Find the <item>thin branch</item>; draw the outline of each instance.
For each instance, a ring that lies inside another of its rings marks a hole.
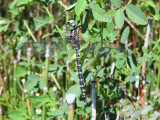
[[[142,38],[140,39],[145,40],[144,36],[138,31],[130,21],[126,18],[125,19],[125,20],[132,28],[133,29],[137,32],[135,33],[139,33],[137,34]]]

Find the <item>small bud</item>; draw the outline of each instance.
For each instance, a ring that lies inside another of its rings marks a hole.
[[[25,85],[25,79],[22,79],[21,81],[23,85],[24,87]]]
[[[48,92],[48,87],[44,87],[43,90],[46,92]]]
[[[25,88],[24,93],[27,93],[27,90]]]
[[[139,101],[140,97],[138,95],[137,97],[137,101]]]
[[[145,93],[148,91],[145,89],[142,91]]]
[[[30,71],[27,71],[27,74],[30,75]]]
[[[36,114],[41,114],[42,112],[42,110],[40,109],[36,109]]]
[[[0,107],[0,115],[2,115],[2,109]]]
[[[39,96],[41,94],[37,93],[36,92],[36,96]]]
[[[142,84],[145,85],[145,80],[144,81],[143,79]]]
[[[157,99],[157,96],[154,96],[154,99]]]
[[[18,79],[16,78],[12,79],[15,81]]]
[[[53,87],[53,92],[56,92],[57,91],[57,87]]]
[[[7,79],[6,75],[4,78],[4,81],[8,80]]]
[[[33,95],[34,91],[31,91],[31,95]]]
[[[68,94],[67,93],[66,98],[68,105],[73,104],[74,104],[75,99],[76,95],[71,93],[72,94]]]

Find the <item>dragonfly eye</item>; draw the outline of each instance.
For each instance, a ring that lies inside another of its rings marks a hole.
[[[70,25],[74,23],[74,20],[70,20],[69,22],[68,20],[68,25]]]

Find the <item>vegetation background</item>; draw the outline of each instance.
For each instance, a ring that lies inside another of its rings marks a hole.
[[[48,120],[53,119],[60,120],[71,119],[86,120],[90,119],[95,120],[114,120],[125,119],[129,120],[142,119],[146,119],[155,120],[160,119],[160,34],[160,7],[159,0],[82,0],[26,0],[0,0],[0,89],[0,120],[24,120],[29,119],[42,120]],[[82,36],[85,42],[80,48],[80,56],[82,64],[82,69],[84,77],[87,101],[85,102],[81,99],[81,95],[76,65],[75,51],[65,39],[66,25],[69,20],[81,21],[82,27]],[[75,103],[71,105],[66,103],[66,95],[72,93],[76,95]],[[50,53],[48,53],[47,43],[50,43]],[[113,42],[116,45],[108,45]],[[44,54],[51,55],[48,57]],[[41,44],[33,44],[37,42]]]

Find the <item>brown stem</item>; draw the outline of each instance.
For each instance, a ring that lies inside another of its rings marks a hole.
[[[145,40],[144,37],[134,26],[126,17],[125,20],[130,26],[130,28],[131,26],[133,30],[134,29],[136,33],[140,36],[142,40]]]
[[[37,17],[41,16],[40,15],[40,3],[37,3]],[[37,41],[40,42],[41,29],[40,31],[40,28],[37,32]]]
[[[147,50],[148,47],[149,37],[151,25],[153,19],[152,16],[149,20],[147,28],[147,32],[146,33],[144,46]],[[142,74],[143,81],[145,81],[146,69],[146,63],[145,58],[146,54],[144,52],[143,55],[143,62],[141,76]],[[143,106],[145,101],[144,98],[143,86],[142,82],[140,86],[142,87],[140,87],[141,95],[141,106]]]

